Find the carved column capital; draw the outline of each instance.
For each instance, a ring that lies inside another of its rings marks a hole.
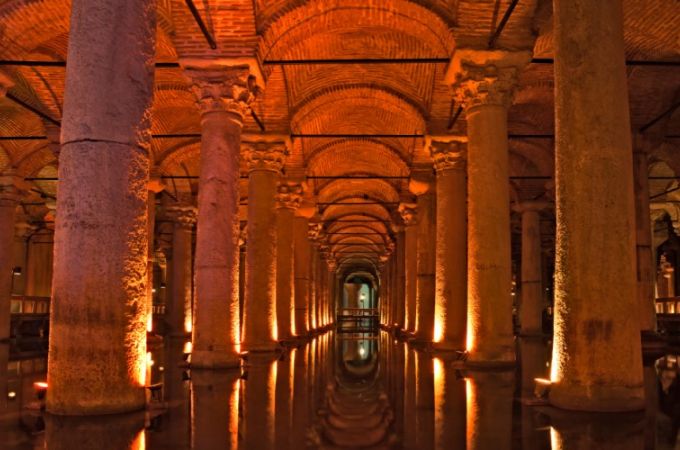
[[[448,170],[464,170],[467,154],[467,147],[466,142],[463,142],[462,138],[456,139],[456,137],[444,138],[428,137],[427,141],[434,164],[434,167],[437,173]]]
[[[288,154],[285,142],[249,142],[243,144],[245,161],[249,172],[260,170],[272,171],[280,173],[285,163],[285,159]]]
[[[162,181],[160,169],[155,166],[150,169],[149,175],[149,179],[147,183],[147,189],[151,192],[157,194],[161,192],[166,188]]]
[[[335,272],[335,269],[336,271],[338,265],[335,259],[330,258],[326,261],[328,272]]]
[[[0,175],[0,206],[16,206],[21,197],[22,191],[21,187],[24,183],[23,178],[19,176],[11,169]]]
[[[301,206],[303,192],[301,184],[289,182],[282,182],[278,184],[276,198],[277,208],[284,209],[296,209]]]
[[[456,102],[467,109],[484,105],[499,105],[507,108],[511,103],[514,90],[517,84],[518,77],[522,69],[531,60],[531,53],[527,51],[512,52],[495,50],[456,49],[444,81],[452,86]]]
[[[183,228],[187,229],[191,229],[196,222],[197,218],[197,208],[192,205],[174,205],[168,207],[166,211],[168,216],[176,223]]]
[[[202,115],[213,112],[227,112],[235,114],[242,120],[249,111],[249,105],[254,99],[258,89],[248,67],[243,65],[234,67],[214,68],[187,68],[184,73],[192,80],[192,90],[197,100],[197,105]]]
[[[417,224],[417,205],[413,203],[400,203],[398,209],[399,214],[400,214],[404,223],[406,227]]]

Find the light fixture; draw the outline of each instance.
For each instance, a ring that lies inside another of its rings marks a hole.
[[[152,293],[156,294],[155,293],[157,292],[156,288],[152,288]]]
[[[8,399],[13,400],[15,399],[17,394],[16,393],[15,391],[9,391],[7,395]]]
[[[14,276],[20,276],[22,273],[22,268],[18,266],[14,267],[13,266],[12,272]]]
[[[535,384],[534,394],[536,398],[542,399],[546,399],[549,393],[552,382],[548,379],[542,378],[534,378]]]

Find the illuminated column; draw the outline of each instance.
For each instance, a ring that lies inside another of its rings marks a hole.
[[[328,273],[329,296],[329,300],[327,308],[327,324],[335,324],[335,313],[337,301],[338,294],[337,290],[338,284],[336,272],[337,268],[337,262],[333,259],[329,259],[327,263]]]
[[[635,249],[635,221],[631,138],[623,37],[623,12],[621,2],[593,2],[586,0],[554,0],[555,43],[556,203],[557,229],[556,238],[555,307],[553,355],[550,400],[556,406],[568,409],[602,411],[640,410],[644,408],[639,308],[636,296]]]
[[[542,315],[544,306],[543,298],[542,275],[541,258],[540,211],[549,206],[544,202],[523,202],[515,208],[521,213],[522,234],[521,239],[521,299],[519,309],[519,320],[521,327],[521,335],[542,335]]]
[[[147,332],[153,331],[153,290],[154,284],[153,279],[155,255],[155,231],[156,195],[165,189],[160,177],[160,173],[155,166],[150,169],[149,179],[147,183],[148,194],[147,203],[147,228],[148,242],[147,265]]]
[[[397,325],[397,329],[405,329],[406,300],[405,295],[405,266],[406,262],[405,257],[406,252],[405,243],[405,227],[400,225],[396,225],[392,228],[396,235],[395,253],[396,277],[396,290],[395,295],[396,299],[395,312],[395,322]]]
[[[10,339],[10,311],[11,295],[13,279],[13,248],[14,244],[16,207],[19,199],[19,191],[16,187],[21,180],[12,172],[7,172],[0,176],[0,237],[0,282],[0,325],[0,340]]]
[[[239,366],[239,236],[240,232],[239,209],[239,166],[242,123],[254,94],[249,89],[252,78],[247,66],[187,70],[194,82],[193,88],[201,114],[201,149],[195,265],[196,300],[194,304],[192,339],[193,343],[192,368],[227,368]]]
[[[56,222],[48,368],[47,410],[53,414],[80,415],[117,413],[141,409],[145,403],[144,383],[146,354],[147,254],[148,250],[147,221],[151,106],[153,97],[156,14],[155,2],[148,0],[105,0],[98,2],[74,0],[72,7],[69,37],[61,152],[59,156],[59,190]]]
[[[166,312],[171,336],[185,336],[192,332],[192,230],[196,221],[197,209],[190,205],[175,205],[167,208],[167,215],[174,221],[172,247],[172,267],[170,289],[170,297],[167,303]]]
[[[456,49],[446,78],[453,86],[456,99],[465,109],[468,128],[467,186],[468,194],[468,237],[467,286],[468,312],[467,337],[468,363],[495,365],[512,363],[515,358],[513,340],[512,316],[509,189],[507,119],[507,111],[519,70],[531,59],[528,52],[483,51]]]
[[[650,213],[649,170],[648,153],[650,144],[642,135],[636,134],[633,150],[634,190],[636,223],[637,275],[637,288],[640,323],[641,330],[654,332],[656,329],[655,296],[655,264],[652,247],[652,235]]]
[[[301,184],[285,183],[279,184],[277,193],[276,254],[277,265],[276,270],[276,310],[278,333],[278,340],[287,340],[293,336],[294,306],[294,241],[293,236],[294,228],[295,210],[300,206],[302,190]]]
[[[309,304],[309,294],[311,246],[308,237],[309,219],[315,212],[315,208],[307,204],[302,204],[305,205],[297,209],[294,221],[294,287],[295,309],[295,322],[296,336],[306,336],[310,329],[307,312]]]
[[[245,157],[247,164],[249,177],[248,186],[248,231],[246,253],[246,270],[244,316],[242,345],[248,351],[274,351],[277,347],[276,298],[276,243],[277,231],[276,200],[277,186],[287,152],[285,143],[280,141],[280,136],[271,141],[264,141],[248,143],[245,150]]]
[[[429,138],[430,149],[436,172],[436,280],[434,339],[436,348],[446,350],[464,350],[466,342],[467,304],[467,241],[465,147],[465,143],[456,137]]]
[[[417,197],[418,214],[417,275],[416,314],[416,341],[431,343],[434,337],[435,284],[436,240],[436,200],[431,180],[426,177],[410,180],[409,188]]]
[[[416,303],[417,283],[417,253],[418,249],[417,206],[411,203],[401,203],[399,206],[399,211],[405,226],[404,236],[405,258],[405,265],[404,269],[405,279],[405,317],[404,330],[410,332],[415,332],[415,326]]]

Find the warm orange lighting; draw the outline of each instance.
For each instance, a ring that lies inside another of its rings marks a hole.
[[[234,383],[229,401],[229,418],[228,423],[229,435],[231,439],[231,444],[229,448],[235,449],[238,448],[239,422],[239,399],[241,387],[241,379],[237,378]]]
[[[142,428],[135,438],[131,446],[131,450],[145,450],[146,448],[146,435],[145,430],[146,429]]]
[[[38,389],[39,390],[44,390],[48,388],[48,386],[47,382],[41,381],[34,383],[34,388]]]
[[[473,329],[472,315],[468,309],[467,319],[466,342],[466,348],[467,352],[472,352],[475,342],[474,336]]]
[[[466,401],[466,436],[468,449],[474,441],[475,433],[477,411],[477,405],[475,397],[475,388],[471,379],[467,378],[465,379]]]
[[[192,318],[191,316],[186,316],[185,314],[184,325],[185,332],[190,333],[191,333],[193,329]]]
[[[192,352],[193,346],[191,341],[186,341],[183,347],[183,353],[185,354],[189,354]]]
[[[438,358],[434,358],[433,361],[434,385],[434,430],[435,444],[443,432],[445,427],[444,419],[445,421],[445,391],[444,368],[443,362]],[[440,448],[441,442],[436,446],[436,448]]]
[[[551,425],[549,429],[550,431],[550,436],[551,450],[562,450],[563,446],[562,440],[560,435],[558,431],[554,428]]]
[[[441,299],[437,298],[435,306],[434,325],[434,335],[433,339],[437,344],[443,340],[444,328],[444,323],[445,317],[443,305],[440,304]]]
[[[147,315],[147,318],[146,329],[149,333],[153,331],[153,315],[150,311]]]

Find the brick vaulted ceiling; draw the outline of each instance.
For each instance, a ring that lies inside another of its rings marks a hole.
[[[319,203],[319,218],[326,223],[326,231],[351,233],[332,237],[330,243],[384,249],[390,238],[389,222],[396,217],[397,203],[411,200],[406,179],[414,166],[431,163],[422,134],[465,134],[466,124],[462,115],[449,130],[453,110],[450,90],[443,82],[448,59],[456,47],[485,48],[512,0],[198,0],[194,1],[217,45],[211,50],[183,0],[158,0],[157,57],[158,62],[177,62],[180,58],[197,57],[207,58],[254,57],[260,61],[265,78],[265,89],[252,106],[268,133],[298,134],[404,134],[416,137],[294,138],[285,172],[312,176],[307,187]],[[57,163],[53,151],[63,106],[64,67],[3,65],[0,69],[15,82],[9,93],[52,119],[44,119],[9,99],[0,100],[0,136],[46,136],[52,139],[0,140],[0,169],[13,165],[25,177],[54,177]],[[525,179],[553,175],[553,89],[551,64],[531,63],[522,74],[509,115],[512,196],[517,200],[542,197],[545,193],[546,179]],[[68,0],[0,0],[0,60],[66,61],[70,6]],[[680,3],[661,0],[624,0],[626,57],[631,61],[680,61]],[[638,130],[679,102],[680,93],[680,67],[676,65],[628,65],[628,73],[632,128]],[[178,66],[157,69],[153,115],[153,134],[194,134],[200,131],[199,116],[187,80]],[[553,58],[551,1],[520,0],[495,44],[496,48],[533,50],[534,58]],[[153,139],[153,161],[165,176],[198,175],[200,148],[198,137]],[[654,127],[662,152],[656,157],[680,168],[680,112],[674,112]],[[408,59],[437,58],[443,62],[388,64],[315,64],[281,65],[273,61],[361,59]],[[173,198],[196,190],[195,180],[173,179],[166,183]],[[325,179],[345,175],[387,176],[392,178],[363,180]],[[36,181],[36,188],[53,197],[55,183]],[[262,132],[254,119],[246,119],[244,134]],[[345,223],[337,220],[367,219],[363,222]],[[522,135],[549,135],[526,139]],[[246,196],[245,179],[241,195]]]

